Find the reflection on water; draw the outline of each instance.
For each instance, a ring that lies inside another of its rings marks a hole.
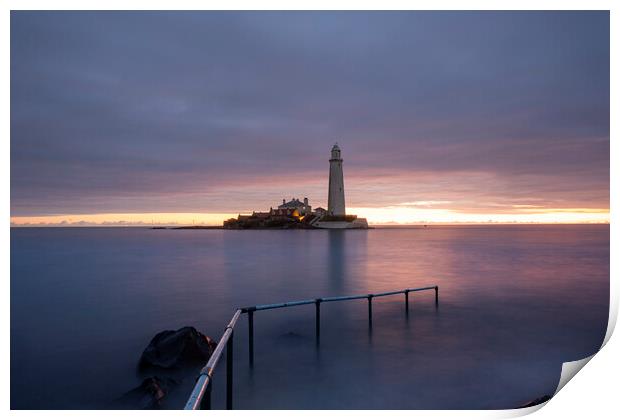
[[[509,408],[554,391],[563,361],[585,358],[599,348],[606,328],[609,297],[609,226],[491,226],[487,227],[434,227],[426,229],[378,229],[366,231],[191,231],[132,229],[11,229],[11,408],[110,408],[115,399],[141,382],[135,366],[145,345],[158,331],[192,325],[218,339],[235,307],[318,297],[375,292],[440,284],[440,308],[435,308],[433,290],[410,295],[410,315],[405,314],[403,295],[373,300],[373,329],[369,334],[367,300],[322,304],[321,309],[321,345],[315,348],[313,305],[257,313],[255,317],[255,370],[250,370],[247,363],[247,323],[245,317],[240,321],[235,344],[235,403],[237,408]],[[167,408],[181,407],[194,381],[190,376],[175,388],[167,401]],[[216,372],[214,405],[224,407],[224,371]],[[39,387],[41,374],[49,385]]]
[[[328,262],[328,277],[331,290],[338,294],[342,294],[345,283],[347,267],[346,252],[346,231],[332,230],[327,232],[328,238],[328,245],[325,249],[326,253],[326,259]]]

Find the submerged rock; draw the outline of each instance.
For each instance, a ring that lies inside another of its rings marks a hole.
[[[178,368],[194,364],[206,362],[213,352],[216,346],[216,342],[207,336],[201,333],[192,327],[184,327],[176,331],[170,330],[162,331],[155,336],[143,352],[140,361],[140,369],[152,367],[169,369]]]
[[[122,397],[118,401],[120,408],[141,409],[155,409],[160,408],[163,400],[169,392],[171,387],[177,384],[175,380],[168,378],[160,378],[155,376],[144,379],[142,383],[137,387],[128,392]]]
[[[516,408],[523,408],[532,407],[546,402],[550,400],[552,396],[546,395],[543,396],[535,399],[525,404],[518,407]]]
[[[305,336],[293,331],[289,331],[289,332],[281,334],[277,337],[277,338],[281,340],[285,340],[289,342],[298,342],[303,341],[301,342],[307,341],[308,336]]]

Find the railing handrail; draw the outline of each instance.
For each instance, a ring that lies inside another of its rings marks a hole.
[[[216,347],[206,364],[201,370],[197,382],[191,395],[186,404],[185,409],[194,410],[200,408],[200,405],[205,392],[211,383],[211,378],[224,349],[227,345],[229,340],[232,336],[235,325],[240,316],[242,311],[239,308],[234,314],[231,320],[225,329],[223,334]]]
[[[257,311],[305,305],[314,304],[318,301],[322,302],[341,301],[349,300],[366,299],[369,297],[380,297],[419,291],[436,289],[439,286],[427,286],[429,287],[415,288],[411,288],[393,291],[369,294],[351,295],[347,296],[329,297],[297,301],[293,301],[281,303],[257,305],[256,306],[240,308],[243,313],[251,311]]]
[[[316,304],[316,336],[318,344],[320,333],[320,303],[325,302],[331,302],[364,299],[368,299],[369,326],[372,326],[372,299],[376,297],[382,297],[400,294],[405,294],[405,307],[408,314],[409,302],[409,293],[427,290],[435,290],[435,302],[438,306],[438,285],[418,288],[409,288],[400,290],[376,293],[311,299],[272,304],[268,304],[239,308],[235,312],[229,323],[225,328],[222,336],[206,364],[201,370],[191,394],[184,408],[189,411],[204,408],[211,409],[211,396],[212,376],[225,347],[227,351],[227,409],[232,409],[232,387],[233,337],[234,329],[241,314],[247,312],[249,324],[250,366],[253,366],[253,313],[257,311],[305,305]]]

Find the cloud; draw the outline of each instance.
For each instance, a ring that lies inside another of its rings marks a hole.
[[[343,147],[348,202],[359,207],[396,205],[403,202],[451,201],[450,205],[477,211],[493,204],[608,208],[609,202],[609,12],[17,12],[11,13],[11,215],[147,212],[226,212],[267,207],[283,195],[308,195],[314,202],[325,203],[328,151],[336,139]]]
[[[398,206],[413,207],[428,207],[442,205],[451,203],[451,201],[436,201],[430,200],[428,201],[419,201],[407,202],[399,203]]]

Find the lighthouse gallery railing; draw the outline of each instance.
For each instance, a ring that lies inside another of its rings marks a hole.
[[[192,392],[184,408],[188,410],[205,409],[211,409],[211,390],[214,371],[225,349],[226,349],[226,409],[232,409],[233,399],[233,343],[234,329],[242,313],[248,314],[249,363],[252,368],[254,361],[254,312],[258,311],[314,304],[316,317],[315,329],[316,343],[320,343],[320,307],[322,303],[364,299],[368,300],[368,318],[369,326],[372,326],[372,300],[376,298],[401,294],[405,295],[405,312],[409,312],[409,293],[435,289],[435,305],[438,306],[439,287],[435,285],[426,287],[406,289],[381,293],[334,297],[330,297],[255,306],[237,309],[208,361],[199,374]]]

